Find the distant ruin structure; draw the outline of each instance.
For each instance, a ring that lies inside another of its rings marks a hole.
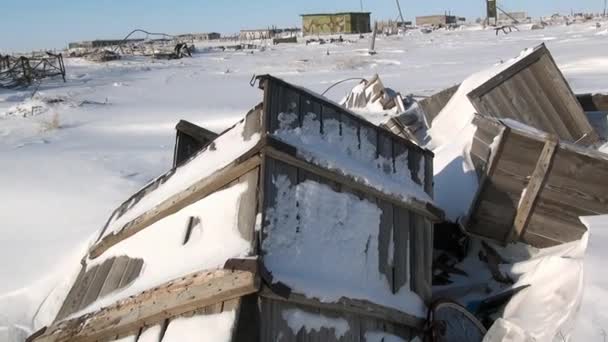
[[[344,12],[342,13],[302,14],[302,30],[304,35],[331,34],[355,34],[370,33],[371,29],[370,12]]]

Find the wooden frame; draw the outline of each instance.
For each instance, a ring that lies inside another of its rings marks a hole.
[[[471,156],[479,175],[480,185],[467,219],[462,223],[468,232],[506,244],[511,242],[522,241],[537,247],[548,247],[580,239],[587,229],[577,217],[608,213],[608,184],[603,176],[608,177],[608,155],[558,140],[555,136],[491,118],[478,115],[473,119],[478,128],[471,151]]]

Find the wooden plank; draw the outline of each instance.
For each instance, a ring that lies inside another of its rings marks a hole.
[[[526,84],[529,88],[530,94],[535,101],[537,101],[539,109],[539,115],[541,112],[547,123],[547,127],[551,127],[550,133],[554,133],[561,137],[566,136],[570,134],[566,126],[565,126],[553,104],[546,95],[543,88],[536,77],[532,70],[538,66],[536,64],[522,71],[521,75],[524,84]]]
[[[393,265],[392,261],[395,256],[388,254],[395,251],[390,248],[393,237],[393,205],[383,200],[378,200],[377,205],[382,212],[380,219],[380,223],[378,239],[379,265],[379,269],[380,273],[385,275],[388,281],[387,285],[393,288]],[[392,293],[395,293],[394,288]]]
[[[105,260],[100,266],[99,264],[97,268],[98,268],[92,281],[86,292],[80,305],[79,310],[86,308],[89,304],[93,303],[98,297],[101,290],[115,259],[115,258]]]
[[[392,289],[393,293],[398,293],[402,288],[408,284],[411,272],[416,272],[416,270],[410,270],[410,257],[415,258],[417,257],[410,248],[410,228],[414,219],[406,209],[395,207],[393,211],[393,249],[394,253],[393,260],[394,276]],[[432,249],[432,244],[427,247]]]
[[[258,291],[260,282],[256,274],[242,271],[215,270],[211,271],[199,272],[179,278],[150,290],[120,301],[113,305],[83,316],[56,324],[48,329],[43,336],[39,337],[34,341],[94,341],[121,334],[135,333],[143,326],[149,326],[160,323],[169,318],[192,311],[198,308],[240,297]]]
[[[433,95],[418,102],[419,105],[422,109],[425,115],[426,121],[431,128],[432,122],[450,100],[457,91],[460,85],[458,84],[443,90]]]
[[[129,261],[121,279],[120,278],[119,288],[125,287],[128,285],[138,277],[140,273],[144,263],[143,259],[129,259]]]
[[[183,133],[193,138],[197,141],[204,146],[208,144],[217,138],[218,134],[185,120],[180,120],[176,126],[175,129],[179,132]]]
[[[434,200],[434,165],[433,156],[426,154],[424,156],[425,160],[424,164],[425,168],[424,178],[424,188],[426,193]]]
[[[130,259],[126,256],[120,256],[115,258],[111,268],[99,293],[99,298],[103,297],[119,288],[120,282],[127,268]]]
[[[238,160],[225,167],[208,177],[205,177],[183,191],[175,195],[170,197],[150,210],[131,221],[118,231],[107,235],[100,241],[91,247],[88,255],[93,259],[102,254],[103,252],[127,238],[136,234],[147,227],[156,222],[217,191],[227,184],[259,166],[261,160],[259,156],[254,155],[245,161]]]
[[[86,266],[82,266],[80,271],[78,275],[66,297],[54,321],[60,320],[66,317],[72,313],[76,311],[79,306],[83,294],[79,294],[84,285],[83,284],[90,275],[86,277],[87,270]]]
[[[410,263],[411,275],[410,288],[416,293],[428,304],[430,303],[432,295],[431,290],[431,285],[428,281],[431,270],[427,268],[427,260],[425,255],[429,249],[432,250],[432,241],[427,241],[425,232],[423,231],[427,228],[424,224],[421,217],[415,216],[410,221],[409,237],[411,249],[410,253],[411,257]]]
[[[239,231],[243,239],[250,242],[254,242],[255,238],[255,232],[256,218],[258,211],[258,201],[259,167],[238,178],[239,181],[247,185],[247,190],[241,195],[239,200],[238,217],[237,223]]]
[[[277,150],[272,147],[268,146],[265,149],[265,153],[270,157],[316,174],[321,177],[340,184],[345,185],[353,189],[362,191],[380,199],[384,200],[400,207],[406,208],[418,214],[429,218],[431,221],[436,222],[443,220],[444,214],[440,209],[429,203],[425,203],[412,199],[406,203],[402,200],[394,196],[384,193],[366,185],[360,183],[351,177],[337,174],[320,167],[313,165],[301,160],[294,156]]]
[[[391,137],[388,132],[383,130],[378,132],[378,157],[384,158],[384,161],[381,166],[383,173],[390,174],[394,173],[393,144]]]
[[[96,273],[100,266],[95,266],[88,270],[87,270],[80,282],[77,281],[70,292],[70,296],[66,298],[60,311],[60,313],[56,318],[56,322],[78,311],[81,307],[81,305],[89,287],[94,280]]]
[[[386,307],[372,303],[368,301],[355,299],[351,299],[343,297],[336,302],[330,303],[321,301],[317,299],[307,297],[301,294],[291,293],[288,298],[281,297],[273,293],[266,287],[263,286],[259,294],[261,297],[270,299],[313,307],[325,310],[329,310],[339,312],[346,312],[368,317],[374,317],[382,320],[415,328],[420,328],[424,323],[424,319],[412,316],[395,309]]]
[[[586,146],[593,143],[598,142],[599,138],[593,129],[576,98],[569,84],[557,66],[552,56],[549,53],[541,58],[541,62],[545,61],[544,66],[546,70],[546,75],[550,77],[555,83],[556,85],[553,89],[557,92],[564,103],[567,111],[570,115],[568,117],[572,120],[578,134],[573,135],[575,140]],[[588,134],[587,138],[582,137],[586,134]],[[585,141],[580,141],[581,138]]]
[[[542,152],[539,158],[534,172],[518,206],[511,236],[509,237],[509,241],[513,242],[519,240],[519,239],[529,223],[541,191],[547,179],[548,173],[550,172],[554,155],[557,147],[557,138],[552,136],[551,136],[546,142]]]

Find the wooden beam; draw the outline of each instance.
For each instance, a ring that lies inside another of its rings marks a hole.
[[[141,327],[150,326],[161,323],[167,319],[194,311],[201,308],[240,297],[257,292],[260,286],[260,281],[257,274],[245,271],[215,270],[194,273],[169,282],[118,302],[101,310],[69,320],[60,322],[50,327],[40,336],[32,340],[38,342],[58,342],[69,341],[74,342],[103,340],[115,336],[125,336],[137,333]]]
[[[444,218],[444,212],[440,209],[431,204],[414,199],[405,200],[393,195],[382,192],[374,188],[356,181],[353,177],[336,173],[302,160],[297,157],[298,153],[296,148],[290,145],[285,144],[268,136],[268,145],[264,149],[264,153],[268,156],[312,173],[335,182],[346,185],[354,190],[358,190],[389,202],[399,207],[410,210],[434,222],[441,222]]]
[[[179,132],[186,134],[199,142],[204,145],[206,145],[217,138],[218,134],[208,130],[204,128],[189,122],[185,120],[180,120],[175,129]]]
[[[530,221],[542,190],[547,180],[557,148],[558,140],[556,136],[549,136],[541,153],[534,171],[517,208],[517,212],[510,235],[506,238],[507,242],[515,242],[520,239]]]
[[[264,285],[259,293],[260,297],[307,306],[319,309],[328,310],[340,313],[350,313],[367,317],[372,317],[377,319],[415,328],[422,328],[425,322],[425,319],[413,316],[396,309],[383,306],[364,300],[352,299],[344,297],[335,302],[324,302],[315,298],[309,298],[301,294],[291,293],[287,299],[274,293]]]
[[[257,155],[259,148],[263,144],[258,144],[258,146],[242,157],[213,174],[200,180],[183,191],[170,197],[150,210],[124,225],[119,231],[111,233],[102,238],[99,242],[92,246],[89,253],[90,258],[94,259],[113,246],[127,238],[136,234],[152,224],[217,191],[226,185],[250,171],[259,166],[261,162],[261,158]]]

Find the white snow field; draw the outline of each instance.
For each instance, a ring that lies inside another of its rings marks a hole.
[[[0,341],[22,341],[26,336],[52,321],[52,307],[59,306],[67,289],[56,286],[75,276],[81,258],[115,207],[150,180],[168,170],[172,164],[175,124],[182,118],[218,132],[234,124],[261,100],[261,91],[249,85],[253,74],[271,74],[320,93],[337,81],[352,77],[370,77],[377,72],[386,86],[406,94],[429,95],[460,82],[472,74],[518,55],[522,50],[545,42],[575,92],[608,92],[608,36],[603,22],[601,29],[591,22],[531,31],[523,27],[521,32],[496,36],[494,31],[475,28],[426,34],[415,31],[403,36],[378,37],[375,56],[367,55],[369,40],[349,36],[344,44],[268,46],[263,52],[200,52],[189,58],[172,61],[154,61],[139,57],[101,64],[91,63],[81,59],[66,59],[67,83],[60,80],[44,81],[32,98],[34,88],[22,90],[0,90]],[[608,276],[602,263],[608,255],[603,246],[607,242],[608,217],[585,219],[591,228],[585,264],[585,294],[571,341],[605,341],[608,324]],[[454,199],[471,197],[470,183],[453,183],[436,180],[436,187],[450,187]],[[332,89],[326,96],[337,102],[357,83],[350,82]],[[297,325],[308,319],[294,311],[289,321]],[[383,117],[369,115],[370,122],[381,122]],[[340,322],[334,322],[337,335],[344,329]],[[163,248],[160,241],[149,248]],[[450,216],[459,209],[447,208]],[[380,340],[383,336],[370,336],[370,340]]]

